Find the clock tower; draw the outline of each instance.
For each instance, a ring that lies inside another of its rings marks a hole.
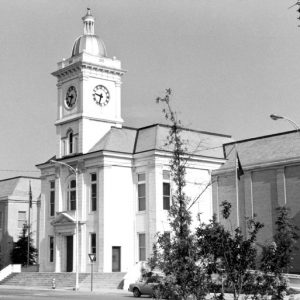
[[[123,122],[121,115],[121,78],[125,71],[121,69],[121,62],[114,57],[109,59],[104,43],[94,32],[94,26],[95,20],[91,13],[90,9],[87,9],[87,14],[82,18],[83,22],[83,34],[76,39],[72,51],[72,56],[59,62],[57,71],[51,74],[57,77],[58,99],[57,119],[55,123],[57,130],[58,148],[56,157],[58,158],[79,153],[86,153],[109,131],[112,126],[121,127]]]

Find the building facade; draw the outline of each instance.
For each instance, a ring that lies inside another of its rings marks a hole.
[[[35,248],[38,248],[39,240],[38,242],[39,216],[39,207],[40,201],[41,183],[39,178],[22,176],[0,180],[0,270],[11,263],[10,254],[13,247],[13,243],[17,241],[22,231],[24,224],[28,225],[30,220],[31,232]],[[30,197],[29,192],[31,187],[32,201],[31,209],[29,203]]]
[[[226,200],[232,203],[232,213],[230,218],[233,228],[239,224],[244,232],[246,232],[246,226],[245,217],[251,217],[256,215],[257,219],[265,225],[258,235],[258,244],[263,244],[272,241],[275,231],[275,222],[277,217],[276,208],[280,206],[286,206],[290,208],[290,215],[296,225],[300,228],[300,136],[298,131],[291,131],[282,133],[250,139],[224,144],[224,152],[227,159],[226,163],[218,170],[213,171],[212,175],[213,189],[213,206],[219,220],[222,221],[220,214],[220,205],[222,201]],[[299,249],[294,253],[293,268],[288,272],[295,273],[300,273],[300,260]],[[236,163],[235,156],[237,150],[244,173],[240,180],[236,180]]]
[[[52,74],[57,78],[58,100],[57,119],[55,123],[57,135],[57,153],[51,160],[38,165],[42,181],[40,227],[40,271],[74,272],[78,266],[79,272],[90,272],[89,253],[96,253],[95,272],[126,272],[138,261],[144,261],[150,255],[156,232],[169,232],[167,217],[171,203],[172,183],[170,176],[170,159],[172,155],[172,148],[166,144],[169,126],[157,124],[141,128],[124,127],[121,112],[121,79],[125,72],[121,67],[121,62],[114,57],[109,59],[104,43],[94,32],[94,19],[89,10],[83,18],[84,34],[75,40],[71,57],[58,63],[58,69]],[[221,144],[231,141],[229,136],[187,129],[183,129],[181,133],[190,153],[187,169],[187,182],[186,191],[193,201],[203,191],[202,195],[191,208],[196,223],[196,216],[199,212],[203,221],[208,220],[212,215],[211,187],[205,188],[210,181],[211,171],[220,167],[225,162]]]

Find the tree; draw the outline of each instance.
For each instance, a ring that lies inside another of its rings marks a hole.
[[[27,224],[24,224],[22,230],[22,231],[17,242],[14,242],[13,248],[11,252],[11,257],[12,263],[17,264],[27,265],[28,251],[28,228]],[[32,233],[30,233],[29,240],[29,265],[33,265],[36,263],[37,255],[37,250],[33,245]]]
[[[255,245],[257,234],[263,226],[261,223],[252,218],[247,220],[248,230],[247,237],[243,235],[241,230],[239,227],[235,228],[233,232],[227,229],[216,220],[216,216],[215,215],[208,224],[202,224],[197,228],[198,250],[198,255],[200,256],[204,255],[210,257],[210,262],[209,273],[217,273],[222,279],[225,274],[225,283],[226,287],[233,291],[233,295],[234,299],[238,299],[240,294],[245,291],[250,282],[253,282],[253,276],[255,276],[251,270],[255,269],[255,267],[257,252]],[[226,220],[229,219],[231,210],[231,204],[225,200],[221,205],[223,218]],[[222,288],[220,298],[224,298],[224,291]]]
[[[276,232],[273,238],[273,242],[266,245],[263,248],[260,269],[266,274],[270,274],[268,279],[268,283],[269,289],[271,289],[278,299],[282,299],[288,288],[287,281],[284,276],[284,272],[288,272],[290,270],[292,263],[292,255],[293,251],[297,249],[296,247],[296,243],[299,237],[297,233],[298,229],[293,223],[289,215],[289,208],[284,206],[276,208],[277,214],[277,219],[275,223],[276,227]]]
[[[171,230],[171,235],[161,234],[157,234],[157,240],[153,247],[153,255],[148,261],[151,271],[145,274],[153,280],[157,280],[159,283],[155,289],[159,292],[158,296],[171,292],[176,294],[181,299],[187,299],[188,295],[193,295],[198,299],[203,299],[207,292],[207,288],[206,284],[207,278],[206,265],[206,257],[200,259],[197,255],[195,237],[192,233],[190,228],[192,220],[191,213],[187,208],[190,200],[183,190],[186,184],[185,178],[187,159],[186,149],[180,134],[181,133],[180,122],[170,106],[171,89],[167,89],[164,98],[159,97],[156,99],[157,103],[162,103],[166,106],[163,110],[166,119],[171,122],[171,125],[168,137],[167,144],[173,146],[173,155],[170,164],[172,179],[175,185],[175,190],[172,196],[172,204],[170,208],[168,217]],[[158,278],[153,271],[158,268],[164,273],[163,278]]]

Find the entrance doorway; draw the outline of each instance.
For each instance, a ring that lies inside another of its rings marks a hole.
[[[112,272],[120,272],[121,270],[121,247],[117,247],[115,246],[113,247],[112,248]]]
[[[73,235],[69,235],[71,236],[66,236],[67,247],[66,248],[66,272],[72,272],[73,270]]]

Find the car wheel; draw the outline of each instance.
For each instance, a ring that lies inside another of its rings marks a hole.
[[[134,298],[135,297],[140,297],[141,295],[141,294],[138,288],[134,288],[133,291]]]

